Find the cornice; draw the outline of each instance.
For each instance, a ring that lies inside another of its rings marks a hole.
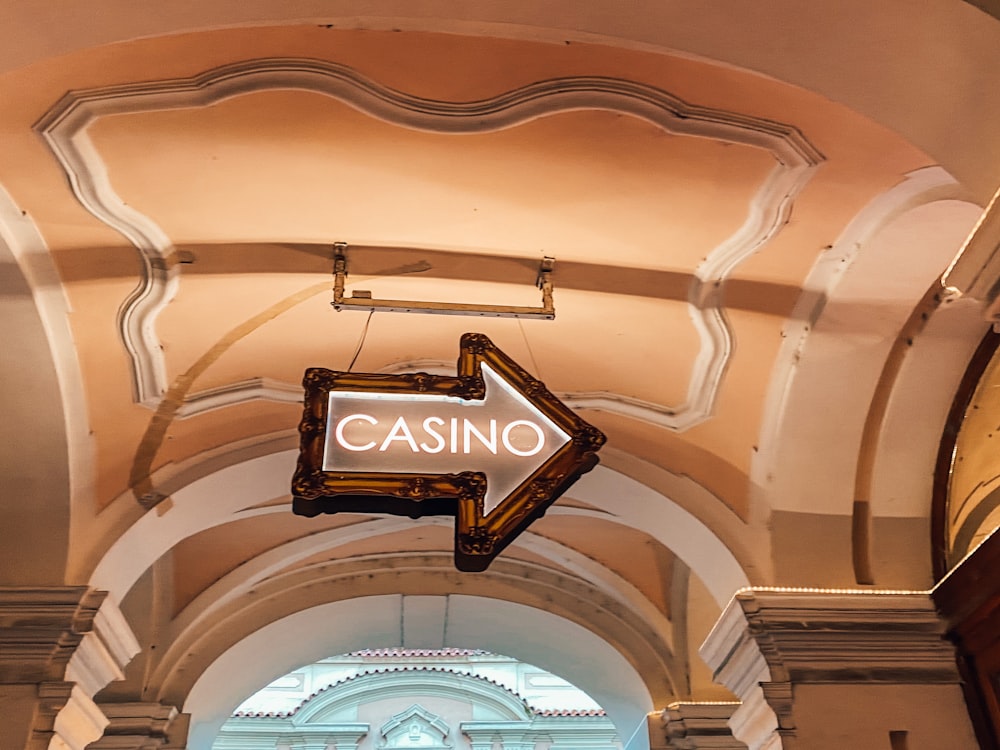
[[[37,682],[45,680],[60,680],[64,678],[67,666],[86,635],[93,630],[98,611],[107,594],[84,587],[73,586],[68,587],[0,587],[0,682]]]
[[[743,613],[750,634],[760,647],[775,681],[810,682],[858,682],[919,683],[934,682],[957,683],[959,679],[953,646],[944,640],[945,623],[938,615],[928,593],[921,592],[890,594],[806,594],[794,592],[765,592],[752,590],[736,594],[734,601]]]
[[[158,750],[167,744],[169,730],[179,714],[175,707],[152,702],[125,702],[123,703],[102,703],[98,706],[109,721],[102,737],[88,746],[88,750]]]
[[[416,686],[438,697],[446,695],[468,696],[473,694],[481,702],[491,704],[509,714],[526,718],[531,714],[531,708],[517,693],[487,677],[457,670],[420,665],[374,668],[370,668],[325,687],[307,698],[287,716],[297,725],[307,723],[346,704],[364,699],[365,694],[377,692],[380,699],[395,695],[414,695]],[[380,729],[383,736],[394,727],[391,722]],[[410,715],[409,709],[398,716]]]
[[[736,593],[699,651],[713,672],[715,680],[729,688],[743,702],[729,720],[735,736],[754,750],[781,746],[781,737],[795,737],[794,687],[801,684],[890,685],[954,684],[960,682],[953,648],[943,637],[946,626],[935,610],[929,592],[891,592],[789,589],[745,589]]]
[[[35,126],[63,168],[76,197],[87,211],[131,241],[140,256],[142,273],[139,285],[122,303],[117,324],[132,366],[134,400],[154,409],[167,387],[166,365],[155,329],[156,317],[177,292],[180,277],[172,241],[153,219],[126,205],[111,184],[106,166],[88,134],[89,126],[100,117],[168,109],[205,107],[235,96],[276,89],[309,91],[338,99],[366,114],[396,126],[441,133],[475,133],[507,129],[550,114],[581,109],[607,110],[640,117],[673,134],[706,138],[764,149],[774,158],[774,166],[751,201],[742,227],[710,253],[697,268],[687,296],[691,318],[700,341],[700,351],[694,361],[685,401],[673,407],[603,392],[580,394],[578,407],[601,409],[648,421],[673,431],[683,431],[710,417],[733,349],[733,333],[723,309],[722,286],[731,271],[775,235],[787,220],[794,200],[824,156],[797,129],[779,122],[693,105],[654,87],[617,78],[577,77],[541,81],[479,101],[453,102],[426,99],[388,88],[343,65],[314,59],[275,58],[246,61],[213,69],[192,77],[67,92]],[[253,398],[272,395],[267,388],[245,383],[229,390]]]
[[[745,750],[746,746],[734,738],[728,723],[729,719],[740,706],[740,702],[677,702],[670,705],[660,713],[660,730],[663,734],[664,748],[668,750],[699,750],[703,748],[717,750]]]
[[[110,682],[124,677],[124,668],[138,651],[139,646],[126,620],[108,593],[83,586],[54,587],[0,587],[0,683],[39,684],[33,729],[37,736],[52,736],[52,746],[70,750],[82,750],[101,735],[109,720],[93,701],[93,696]]]

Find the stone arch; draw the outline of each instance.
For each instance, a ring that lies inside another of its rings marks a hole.
[[[185,699],[184,712],[191,714],[188,750],[208,750],[218,729],[243,698],[265,683],[301,665],[333,653],[345,653],[380,643],[399,642],[400,597],[389,595],[333,602],[302,611],[262,627],[226,650],[200,675]],[[539,666],[577,685],[604,707],[625,742],[626,750],[643,750],[647,747],[646,714],[654,708],[652,698],[639,674],[614,648],[584,628],[537,608],[473,596],[452,596],[449,603],[450,623],[446,646],[471,644]],[[403,633],[404,643],[418,643],[429,634],[416,622],[412,631]],[[331,627],[331,623],[344,623],[347,627]]]
[[[257,630],[322,605],[383,596],[395,597],[397,611],[387,631],[347,650],[376,647],[481,647],[450,640],[455,633],[455,607],[470,596],[501,608],[508,604],[539,610],[582,629],[614,651],[641,677],[646,690],[659,704],[683,694],[684,677],[664,631],[592,587],[587,581],[527,562],[500,560],[487,571],[471,578],[454,570],[447,552],[354,557],[340,562],[290,571],[263,583],[209,618],[177,634],[145,679],[146,692],[169,704],[182,704],[202,672],[237,643],[249,638]],[[488,623],[488,629],[503,625],[501,619]],[[511,654],[493,646],[484,646],[490,650]]]
[[[821,485],[826,499],[821,511],[829,522],[839,516],[853,540],[853,551],[842,547],[843,558],[823,561],[831,579],[792,579],[803,585],[848,585],[868,583],[897,587],[921,587],[929,584],[929,556],[914,547],[930,511],[930,473],[922,469],[933,463],[949,395],[968,356],[954,356],[971,344],[943,334],[938,325],[955,314],[967,323],[963,305],[956,306],[930,296],[957,247],[980,213],[979,207],[967,201],[952,178],[937,167],[919,170],[865,207],[813,269],[789,323],[764,411],[770,416],[761,431],[761,449],[752,466],[751,479],[772,512],[789,517],[817,511],[811,500]],[[875,461],[872,456],[905,443],[904,461]],[[874,467],[863,496],[859,498],[858,478],[864,460]],[[872,549],[872,535],[899,540],[892,550]],[[872,529],[875,518],[897,527],[893,536]],[[893,554],[912,554],[905,566],[892,563]],[[924,297],[927,309],[914,310],[913,300]],[[818,442],[825,446],[821,461],[812,449]],[[875,571],[872,581],[862,574],[865,567]],[[934,415],[917,423],[913,414]],[[885,410],[873,413],[883,398]],[[863,331],[858,321],[869,320]]]
[[[217,470],[192,481],[172,494],[173,505],[163,513],[147,513],[120,534],[105,553],[91,576],[91,585],[111,592],[120,602],[146,569],[182,539],[208,528],[230,521],[241,510],[262,504],[287,494],[296,455],[295,451],[284,451],[255,458]],[[706,585],[721,608],[735,591],[749,583],[737,558],[706,525],[671,499],[617,471],[600,466],[574,485],[570,494],[599,508],[607,507],[619,522],[647,532],[684,560]],[[653,502],[658,510],[657,514],[648,514]]]
[[[0,288],[0,314],[4,327],[5,353],[0,359],[0,380],[4,385],[2,398],[4,419],[0,420],[0,443],[4,444],[2,472],[5,496],[23,500],[4,503],[0,509],[0,525],[17,544],[0,544],[0,576],[5,584],[23,583],[59,585],[65,582],[70,533],[73,486],[82,478],[73,475],[86,469],[86,421],[81,381],[67,319],[68,306],[45,243],[35,227],[0,185],[0,266],[3,270]]]

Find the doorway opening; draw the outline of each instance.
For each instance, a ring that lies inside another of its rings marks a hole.
[[[213,750],[258,750],[288,747],[330,747],[339,750],[557,750],[563,749],[622,750],[622,741],[603,708],[586,693],[557,675],[513,658],[478,649],[450,648],[434,649],[382,648],[366,649],[319,660],[280,677],[245,700],[224,723],[212,746]]]

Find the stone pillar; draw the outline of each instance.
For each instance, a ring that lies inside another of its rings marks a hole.
[[[122,614],[106,594],[86,587],[0,587],[0,716],[0,747],[13,750],[81,750],[100,736],[108,720],[91,699],[111,680],[124,678],[122,670],[138,651],[139,646]]]
[[[977,747],[961,691],[953,646],[943,639],[944,627],[927,592],[894,593],[747,589],[735,596],[700,650],[719,681],[744,701],[729,720],[734,734],[752,750],[761,748],[791,750],[840,750],[844,748],[905,747],[909,750],[927,750],[945,747]]]
[[[733,733],[728,723],[731,716],[740,705],[739,703],[708,702],[704,703],[692,702],[678,702],[669,705],[659,716],[658,731],[651,738],[651,748],[667,750],[746,750],[746,745],[733,737]]]

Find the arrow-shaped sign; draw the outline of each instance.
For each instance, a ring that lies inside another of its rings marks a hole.
[[[596,465],[605,436],[570,410],[483,335],[470,332],[462,336],[457,377],[418,374],[356,374],[312,368],[304,374],[305,406],[301,427],[301,451],[292,487],[294,512],[303,515],[340,512],[382,512],[407,515],[455,514],[456,518],[456,567],[470,571],[484,570],[496,555],[582,475]]]

